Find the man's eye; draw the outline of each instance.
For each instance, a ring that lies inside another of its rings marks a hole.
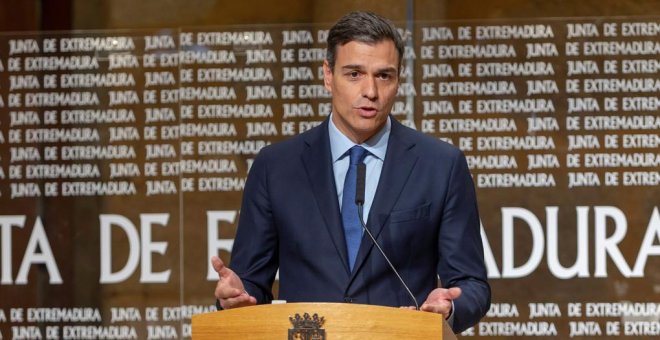
[[[390,80],[395,79],[395,75],[391,73],[383,73],[379,75],[379,78],[383,80]]]
[[[353,71],[349,73],[350,77],[355,78],[357,78],[359,76],[359,72],[355,71]]]

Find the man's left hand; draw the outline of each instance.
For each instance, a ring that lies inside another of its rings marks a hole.
[[[452,300],[457,299],[461,294],[461,289],[457,287],[453,287],[448,289],[442,288],[437,288],[432,291],[424,302],[419,310],[436,313],[442,314],[446,320],[451,314],[452,310]]]

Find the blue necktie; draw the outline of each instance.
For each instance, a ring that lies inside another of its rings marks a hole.
[[[350,164],[346,175],[343,189],[342,204],[341,212],[344,231],[348,254],[348,262],[350,271],[352,272],[362,237],[362,227],[359,219],[357,206],[355,202],[356,190],[357,168],[358,164],[362,163],[368,152],[360,146],[355,145],[349,150],[350,154]]]

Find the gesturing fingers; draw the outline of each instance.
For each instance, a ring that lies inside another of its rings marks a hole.
[[[236,297],[224,299],[220,299],[220,303],[223,309],[227,309],[239,307],[255,305],[256,303],[256,299],[244,292]]]
[[[458,298],[461,294],[461,289],[457,287],[453,287],[448,289],[440,288],[436,288],[431,292],[426,300],[422,305],[420,309],[424,311],[432,312],[442,314],[446,317],[451,314],[452,306],[452,300]]]

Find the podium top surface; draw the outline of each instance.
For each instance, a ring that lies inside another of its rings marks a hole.
[[[399,308],[345,303],[285,303],[287,304],[260,305],[195,315],[192,319],[193,339],[327,339],[455,339],[450,327],[445,323],[441,315]],[[315,334],[315,337],[295,337],[295,334]]]

